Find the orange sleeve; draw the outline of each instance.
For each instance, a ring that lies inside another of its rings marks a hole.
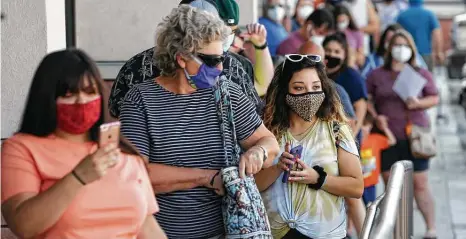
[[[380,151],[384,150],[390,147],[388,137],[380,135],[377,140],[377,143],[379,146]]]
[[[12,138],[7,140],[2,144],[1,159],[1,192],[2,190],[1,200],[2,204],[11,197],[21,193],[29,192],[38,193],[40,192],[41,178],[39,173],[37,170],[35,162],[27,147],[18,140]]]
[[[134,159],[139,161],[140,169],[142,176],[143,183],[145,190],[144,194],[147,200],[148,210],[148,215],[156,214],[159,210],[158,204],[156,200],[156,197],[151,184],[150,181],[147,170],[142,159],[136,158]]]

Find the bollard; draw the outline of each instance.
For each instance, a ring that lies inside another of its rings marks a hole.
[[[373,203],[369,207],[366,217],[362,233],[362,238],[381,239],[391,238],[400,239],[411,239],[413,235],[413,165],[411,161],[405,161],[396,162],[392,167],[389,180],[385,189],[385,193],[381,196]],[[379,214],[377,215],[377,209],[379,209]]]

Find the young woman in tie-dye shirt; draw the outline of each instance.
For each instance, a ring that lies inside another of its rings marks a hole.
[[[274,162],[275,166],[261,171],[256,177],[256,181],[263,198],[267,211],[274,238],[313,238],[340,239],[346,237],[346,214],[344,197],[360,198],[363,191],[363,180],[357,148],[350,129],[347,124],[341,105],[332,81],[327,78],[324,71],[324,67],[319,56],[287,55],[285,61],[277,67],[274,78],[267,93],[267,101],[264,118],[264,123],[275,135],[281,144],[281,157],[277,157]],[[293,164],[293,156],[289,153],[291,148],[299,145],[303,147],[301,156],[290,170],[287,165]],[[290,176],[287,183],[281,182],[285,171],[289,171]]]

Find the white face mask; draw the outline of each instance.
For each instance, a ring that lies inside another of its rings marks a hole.
[[[304,6],[298,9],[297,14],[298,17],[302,19],[307,19],[309,16],[314,10],[315,9],[311,6],[309,5],[305,5],[307,6]]]
[[[343,31],[347,29],[349,25],[349,21],[345,21],[343,22],[339,22],[337,25],[338,29],[341,31]]]
[[[311,37],[311,41],[320,46],[322,46],[322,44],[325,38],[326,37],[318,35],[314,35]]]
[[[230,47],[233,43],[235,38],[235,35],[234,34],[230,34],[227,38],[223,43],[223,51],[226,52],[228,51]]]
[[[284,8],[279,6],[274,6],[276,7],[270,8],[268,10],[268,17],[278,23],[282,23],[281,22],[285,16],[285,10]]]
[[[286,2],[286,7],[287,9],[286,14],[289,16],[293,16],[296,9],[296,4],[297,0],[288,0],[284,1]]]
[[[412,56],[412,51],[410,47],[402,45],[403,46],[393,46],[391,53],[393,58],[394,59],[399,62],[404,63],[406,63]]]

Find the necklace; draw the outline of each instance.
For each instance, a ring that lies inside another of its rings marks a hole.
[[[296,134],[292,134],[293,137],[299,140],[303,139],[301,137],[301,136],[306,135],[309,133],[315,124],[317,120],[314,120],[308,128],[301,133]],[[301,139],[298,139],[299,138]]]

